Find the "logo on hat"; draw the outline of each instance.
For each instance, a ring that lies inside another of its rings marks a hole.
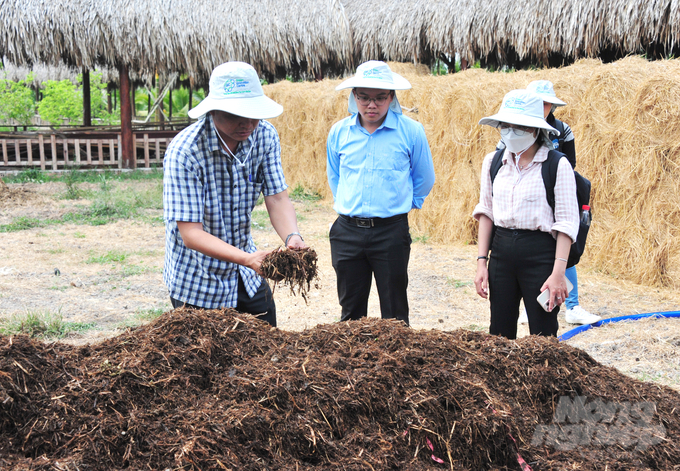
[[[225,82],[224,89],[225,95],[237,95],[250,93],[254,90],[251,90],[249,84],[251,83],[247,80],[241,79],[230,79]]]
[[[517,110],[520,111],[525,111],[527,102],[523,99],[518,97],[509,97],[505,102],[503,106],[504,108]]]
[[[384,74],[377,68],[374,68],[366,70],[363,73],[363,78],[373,79],[377,79],[381,80],[385,79]]]

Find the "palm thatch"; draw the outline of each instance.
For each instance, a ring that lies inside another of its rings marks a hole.
[[[29,85],[36,88],[42,88],[44,83],[49,80],[61,81],[62,80],[69,80],[75,84],[78,80],[77,76],[83,72],[75,67],[70,67],[62,63],[58,65],[42,64],[35,64],[29,67],[24,65],[18,66],[4,59],[3,66],[0,70],[0,79],[3,79],[15,81],[31,79]],[[102,74],[102,81],[106,83],[114,82],[118,82],[118,72],[108,68],[97,69],[94,71]]]
[[[277,67],[302,68],[311,73],[325,65],[343,70],[352,66],[349,28],[342,5],[336,0],[318,0],[286,3],[263,0],[256,2],[241,2],[231,1],[215,2],[204,0],[162,2],[158,1],[134,2],[127,0],[113,0],[97,2],[82,0],[63,2],[51,0],[27,0],[20,2],[0,2],[0,51],[12,62],[20,65],[38,63],[57,64],[61,62],[80,68],[94,69],[98,64],[116,67],[123,64],[132,72],[142,76],[152,76],[156,73],[181,72],[204,84],[216,65],[229,60],[241,60],[250,63],[260,71],[274,73]]]
[[[535,64],[548,65],[549,56],[558,56],[572,61],[579,58],[618,57],[650,51],[667,53],[678,48],[680,36],[680,4],[672,0],[638,0],[634,1],[616,0],[604,1],[586,0],[574,2],[556,2],[544,0],[529,3],[513,0],[502,2],[479,2],[471,0],[438,1],[435,8],[430,8],[431,15],[427,22],[426,36],[429,46],[435,55],[442,53],[450,55],[458,53],[469,60],[488,59],[500,64],[508,64],[512,55]]]

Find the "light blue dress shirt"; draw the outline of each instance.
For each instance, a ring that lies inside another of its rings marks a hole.
[[[421,208],[425,199],[434,185],[435,177],[432,157],[423,126],[410,118],[388,109],[384,122],[372,135],[360,125],[357,113],[338,122],[332,127],[327,140],[327,176],[334,198],[334,208],[337,213],[354,217],[377,217],[384,218],[407,213],[413,208]]]

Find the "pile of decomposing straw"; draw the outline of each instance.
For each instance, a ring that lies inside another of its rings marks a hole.
[[[317,254],[313,249],[309,248],[296,249],[292,248],[275,250],[266,256],[261,265],[261,271],[264,277],[273,281],[275,288],[278,283],[282,282],[289,285],[293,294],[299,293],[307,302],[307,294],[314,279],[318,278],[317,265]]]

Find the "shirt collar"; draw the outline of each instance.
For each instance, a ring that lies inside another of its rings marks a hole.
[[[544,145],[541,145],[534,156],[532,162],[542,163],[547,160],[548,153],[550,149]],[[505,147],[505,151],[502,158],[503,165],[507,164],[507,163],[510,158],[511,153]],[[541,138],[541,136],[538,137]]]

